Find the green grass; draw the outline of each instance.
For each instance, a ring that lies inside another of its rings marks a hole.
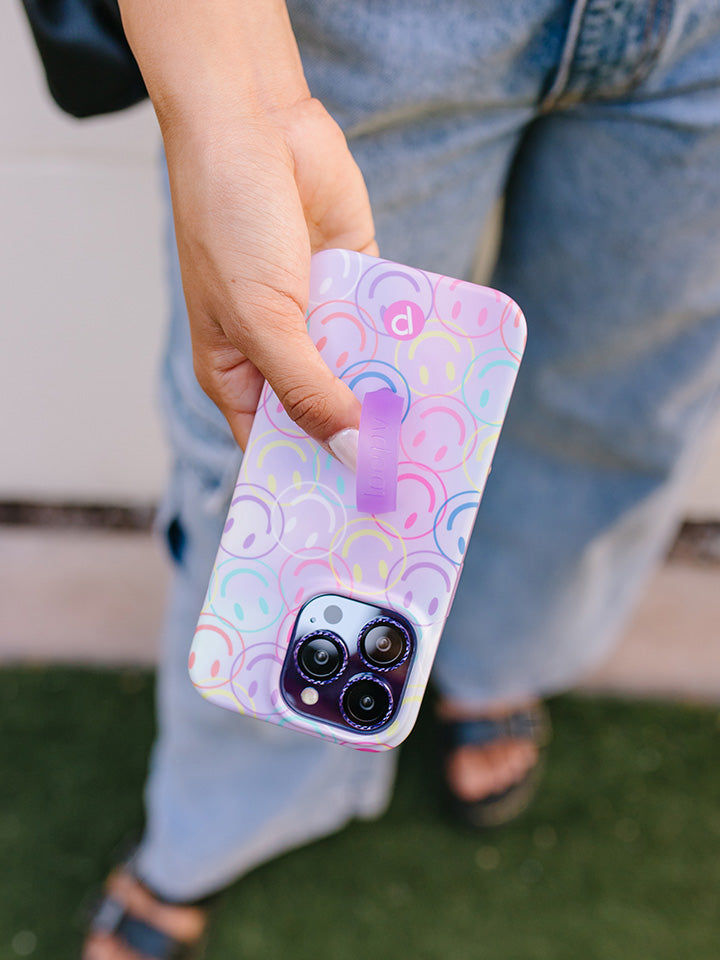
[[[358,823],[339,834],[259,868],[229,891],[218,903],[208,960],[381,960],[410,957],[414,960],[629,960],[716,960],[720,954],[720,780],[718,711],[663,705],[561,698],[552,705],[555,731],[546,778],[535,806],[521,821],[499,832],[477,836],[446,823],[439,811],[433,772],[432,726],[425,717],[403,751],[396,795],[388,814],[378,823]],[[151,676],[145,674],[54,670],[6,670],[0,682],[0,960],[26,956],[51,960],[78,960],[82,932],[81,903],[109,868],[115,847],[142,827],[141,790],[153,729]]]

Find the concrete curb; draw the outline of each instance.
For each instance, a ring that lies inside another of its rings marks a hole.
[[[169,570],[161,547],[150,534],[139,532],[0,527],[0,664],[36,662],[110,666],[137,665],[150,666],[155,663]],[[654,576],[623,640],[608,660],[579,686],[585,692],[720,702],[720,566],[673,559]]]

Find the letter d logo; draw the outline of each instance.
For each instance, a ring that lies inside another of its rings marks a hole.
[[[383,318],[385,329],[390,336],[400,340],[409,340],[419,335],[425,325],[425,316],[419,305],[411,301],[403,300],[392,303],[385,311]]]

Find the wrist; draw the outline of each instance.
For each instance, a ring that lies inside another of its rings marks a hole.
[[[291,106],[310,96],[284,0],[186,0],[180,5],[174,0],[119,0],[126,34],[141,70],[164,136],[175,128],[211,127],[222,123],[224,117],[259,118]]]
[[[287,113],[311,99],[308,91],[298,90],[294,99],[290,98],[288,90],[281,105],[274,99],[247,94],[243,88],[210,89],[198,100],[191,98],[177,104],[172,100],[162,100],[155,108],[167,155],[182,151],[201,150],[212,155],[222,154],[223,150],[238,148],[242,142],[255,135],[281,132]]]

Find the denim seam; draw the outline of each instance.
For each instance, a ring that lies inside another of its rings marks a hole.
[[[561,107],[581,102],[606,101],[626,95],[639,86],[647,77],[657,61],[668,33],[674,0],[651,0],[647,8],[641,42],[634,67],[624,81],[606,89],[592,90],[586,78],[584,84],[582,78],[584,73],[592,77],[601,61],[603,22],[601,18],[608,13],[612,0],[600,0],[591,7],[591,0],[579,0],[573,11],[566,41],[557,75],[548,93],[539,106],[542,113],[546,113],[556,107]],[[577,90],[572,90],[573,66],[579,66],[580,83]],[[586,66],[580,65],[583,59]]]
[[[649,0],[640,49],[636,58],[636,63],[625,81],[609,89],[592,92],[587,96],[587,100],[604,100],[613,99],[627,94],[638,87],[648,76],[659,56],[669,28],[672,0]]]
[[[555,78],[544,98],[540,101],[539,108],[540,112],[546,112],[552,109],[562,97],[568,82],[580,35],[582,24],[589,0],[577,0],[572,12],[565,43]]]
[[[645,49],[631,77],[628,89],[637,88],[648,76],[657,62],[667,37],[672,17],[673,5],[673,0],[654,0],[651,13],[647,20],[645,43]]]

